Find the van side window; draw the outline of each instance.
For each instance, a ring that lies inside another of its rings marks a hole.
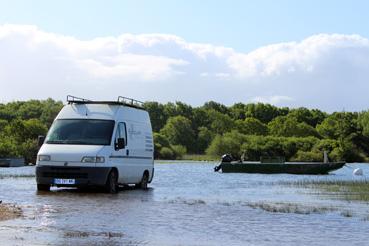
[[[125,140],[125,144],[126,146],[128,142],[127,139],[127,135],[126,124],[123,122],[122,122],[118,123],[118,125],[117,130],[115,138],[115,142],[117,142],[117,139],[120,138],[124,138]]]

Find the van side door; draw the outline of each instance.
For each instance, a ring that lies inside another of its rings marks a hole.
[[[124,122],[119,122],[116,128],[116,130],[114,140],[114,144],[113,155],[111,155],[111,163],[113,163],[117,168],[119,172],[119,183],[130,183],[132,180],[132,171],[130,167],[127,162],[127,158],[129,154],[129,142],[127,136],[127,132],[126,123]],[[124,148],[120,149],[118,147],[118,139],[123,137],[124,141]]]

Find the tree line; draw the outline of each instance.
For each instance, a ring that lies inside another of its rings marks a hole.
[[[180,102],[163,104],[156,102],[146,102],[144,106],[150,114],[153,127],[155,143],[155,157],[165,159],[181,158],[185,153],[202,154],[217,158],[223,154],[230,153],[236,158],[257,161],[262,156],[282,156],[291,161],[323,161],[323,151],[328,151],[331,161],[344,160],[351,162],[359,162],[368,161],[369,149],[369,111],[357,112],[336,112],[329,114],[317,109],[277,107],[269,104],[257,103],[244,104],[238,103],[228,107],[216,102],[210,101],[199,107],[194,107]]]
[[[211,101],[201,106],[196,107],[180,102],[162,104],[157,102],[145,102],[143,106],[150,114],[154,134],[155,154],[155,159],[182,159],[188,154],[205,155],[210,158],[216,158],[225,153],[229,153],[238,158],[242,157],[248,160],[259,160],[261,156],[284,156],[287,160],[304,161],[322,161],[323,157],[322,152],[328,150],[331,160],[345,160],[349,162],[359,162],[368,161],[369,149],[369,111],[355,112],[336,112],[329,114],[317,109],[277,107],[269,104],[257,103],[244,104],[238,103],[228,107],[219,103]],[[0,104],[0,157],[24,157],[26,161],[34,163],[38,149],[37,142],[37,135],[45,135],[53,120],[63,106],[63,102],[50,99],[12,102],[5,104]]]
[[[57,114],[63,106],[62,102],[51,99],[39,101],[41,100],[18,101],[5,104],[0,104],[0,157],[24,157],[27,163],[35,163],[37,153],[38,149],[37,140],[38,135],[45,135],[47,132]]]

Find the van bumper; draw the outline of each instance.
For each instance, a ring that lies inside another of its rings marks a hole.
[[[102,186],[106,184],[107,177],[111,170],[111,167],[75,167],[53,166],[36,166],[36,180],[37,184],[45,184],[64,187],[69,186],[75,187],[86,186]],[[55,184],[55,179],[72,179],[76,180],[74,184]]]

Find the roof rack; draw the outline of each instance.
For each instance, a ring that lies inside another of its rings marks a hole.
[[[76,102],[86,102],[91,101],[91,100],[78,97],[73,96],[71,95],[67,95],[67,101],[68,103],[73,102],[71,103]]]
[[[140,101],[134,99],[121,96],[118,96],[118,97],[117,101],[122,103],[135,106],[139,107],[143,107],[144,102]]]
[[[68,94],[67,99],[68,104],[102,104],[119,105],[131,107],[141,109],[143,109],[143,106],[144,102],[140,101],[134,99],[121,96],[118,97],[117,101],[94,101],[87,99],[82,98],[69,95]]]

